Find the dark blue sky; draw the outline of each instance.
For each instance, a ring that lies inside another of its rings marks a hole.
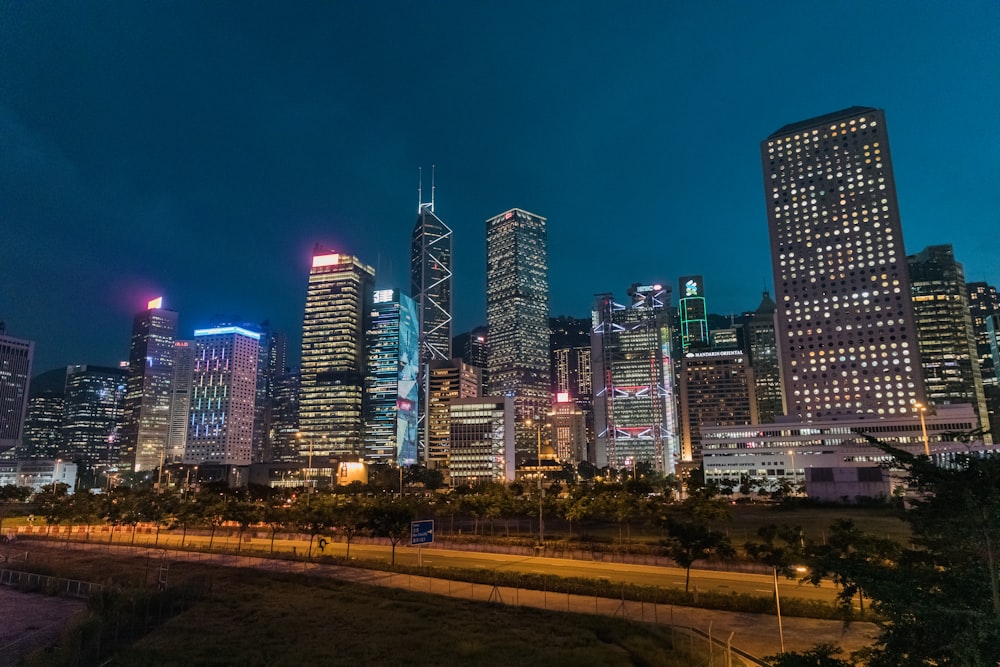
[[[969,279],[1000,283],[997,194],[1000,168],[1000,2],[711,2],[509,2],[0,2],[0,315],[12,335],[36,340],[36,371],[70,363],[113,363],[126,357],[132,315],[158,293],[181,315],[182,336],[219,314],[262,320],[290,333],[296,356],[311,246],[318,240],[377,266],[380,287],[408,287],[409,237],[416,213],[417,166],[437,165],[437,213],[455,230],[456,332],[485,322],[485,218],[516,205],[549,218],[551,313],[586,316],[595,292],[623,293],[629,284],[703,274],[711,312],[753,309],[771,275],[758,142],[782,125],[858,104],[886,109],[907,251],[952,242]]]

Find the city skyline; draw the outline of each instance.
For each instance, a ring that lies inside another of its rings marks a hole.
[[[12,336],[36,341],[36,371],[72,364],[113,365],[127,356],[130,318],[147,299],[162,294],[180,317],[180,336],[223,317],[271,323],[292,336],[289,347],[295,360],[311,248],[318,241],[377,268],[377,287],[406,289],[418,167],[436,165],[436,208],[455,233],[454,332],[485,323],[484,217],[514,206],[545,213],[550,226],[551,315],[584,316],[594,295],[633,281],[703,275],[714,313],[752,310],[771,281],[765,206],[756,146],[776,126],[859,104],[887,110],[906,251],[952,243],[970,281],[1000,282],[995,251],[982,242],[995,224],[991,188],[1000,176],[1000,161],[977,147],[1000,143],[1000,129],[991,122],[999,93],[993,66],[1000,58],[1000,6],[979,1],[954,7],[847,2],[832,8],[803,8],[793,3],[718,8],[625,6],[613,12],[593,3],[546,5],[333,7],[306,3],[291,11],[269,6],[203,7],[195,3],[137,8],[121,2],[78,6],[8,5],[0,9],[0,39],[5,67],[0,70],[0,216],[8,233],[0,250],[0,315]],[[787,52],[809,52],[819,23],[845,17],[832,78],[815,76],[816,58],[787,59]],[[501,36],[515,33],[534,48],[512,51]],[[964,127],[976,141],[964,142],[934,128]],[[663,238],[664,243],[635,243],[636,238]]]

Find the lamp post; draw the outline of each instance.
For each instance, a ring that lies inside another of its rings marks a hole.
[[[927,408],[924,404],[917,402],[913,404],[918,413],[920,420],[923,441],[925,450],[925,454],[928,458],[930,457],[929,442],[925,419],[925,415]]]
[[[536,429],[537,452],[536,469],[538,480],[538,513],[539,535],[539,547],[544,545],[543,501],[542,469],[541,468],[541,434],[542,424],[537,420],[533,421],[529,419],[527,423],[529,426],[534,425]]]

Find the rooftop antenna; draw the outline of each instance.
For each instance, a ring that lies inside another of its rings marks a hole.
[[[432,193],[430,210],[433,214],[434,210],[435,186],[435,166],[436,165],[432,164]]]
[[[422,205],[422,167],[418,167],[418,215],[421,211]]]

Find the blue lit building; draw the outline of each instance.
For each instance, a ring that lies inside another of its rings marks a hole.
[[[419,354],[419,321],[415,301],[398,290],[374,290],[370,318],[370,324],[366,337],[367,362],[364,389],[364,456],[368,461],[407,465],[415,464],[418,458]]]
[[[250,465],[252,453],[259,343],[261,334],[238,327],[228,326],[194,331],[195,355],[189,412],[188,433],[183,462],[191,464]]]

